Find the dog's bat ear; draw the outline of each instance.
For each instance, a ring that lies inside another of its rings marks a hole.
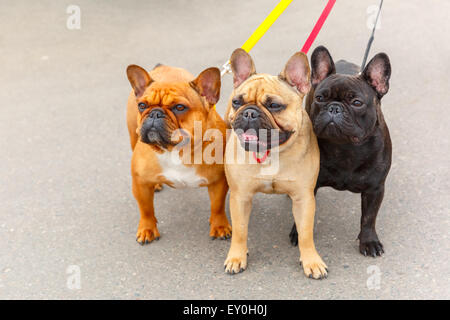
[[[243,82],[252,75],[256,73],[255,66],[251,57],[245,50],[239,48],[235,49],[231,56],[230,61],[231,68],[233,73],[233,78],[234,88],[236,88]]]
[[[143,94],[145,90],[153,81],[150,76],[145,69],[136,65],[129,65],[127,68],[127,76],[137,98],[139,98]]]
[[[307,57],[303,52],[296,52],[288,61],[284,69],[280,75],[280,77],[286,81],[292,86],[296,87],[301,94],[306,94],[310,89],[310,69]]]
[[[311,58],[311,66],[312,70],[311,79],[312,85],[315,86],[326,78],[330,75],[336,73],[335,65],[331,56],[328,50],[323,46],[318,46],[313,52]]]
[[[190,82],[190,84],[201,96],[205,97],[208,103],[212,105],[216,104],[220,97],[221,78],[220,69],[213,67],[206,69],[200,73],[196,79]]]
[[[389,58],[386,53],[379,53],[373,57],[367,65],[361,75],[376,92],[379,98],[383,96],[388,92],[389,86],[389,81],[391,74],[391,67],[390,63]]]

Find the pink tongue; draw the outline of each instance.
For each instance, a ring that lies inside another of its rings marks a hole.
[[[257,141],[258,139],[258,137],[256,135],[243,133],[242,136],[245,141]]]

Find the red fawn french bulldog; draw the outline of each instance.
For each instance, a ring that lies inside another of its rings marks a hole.
[[[200,123],[202,138],[205,131],[212,128],[221,132],[223,137],[221,144],[225,145],[226,125],[213,107],[219,99],[221,82],[219,68],[209,68],[200,73],[196,78],[183,69],[160,65],[154,68],[150,73],[137,65],[130,65],[127,69],[127,75],[133,89],[128,99],[127,120],[131,146],[133,153],[131,162],[132,190],[139,206],[140,216],[136,239],[141,244],[146,244],[160,237],[153,203],[155,187],[165,184],[175,188],[194,187],[207,187],[211,204],[210,227],[209,235],[214,238],[230,238],[231,228],[225,213],[225,200],[228,189],[223,163],[195,163],[192,159],[196,148],[204,149],[212,142],[201,139],[199,146],[194,143],[194,122]],[[181,142],[185,145],[189,144],[187,148],[178,148]],[[188,157],[192,161],[185,161]]]

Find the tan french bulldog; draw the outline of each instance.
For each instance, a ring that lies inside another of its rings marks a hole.
[[[320,152],[310,119],[302,106],[303,99],[310,89],[310,68],[306,55],[299,52],[292,56],[279,76],[257,73],[251,56],[242,49],[235,49],[230,60],[234,81],[234,88],[228,103],[225,120],[233,129],[227,142],[225,157],[225,172],[230,188],[230,207],[233,230],[231,245],[225,264],[225,272],[232,274],[243,272],[247,267],[247,246],[248,226],[254,194],[258,192],[269,193],[286,194],[292,199],[292,207],[295,223],[299,231],[298,241],[301,261],[305,275],[311,278],[320,279],[327,276],[327,267],[315,249],[313,234],[315,207],[314,190],[319,171]]]

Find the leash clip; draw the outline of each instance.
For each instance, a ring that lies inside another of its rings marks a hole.
[[[232,72],[231,68],[230,61],[227,61],[222,67],[221,74],[222,78],[226,73],[230,73]]]

